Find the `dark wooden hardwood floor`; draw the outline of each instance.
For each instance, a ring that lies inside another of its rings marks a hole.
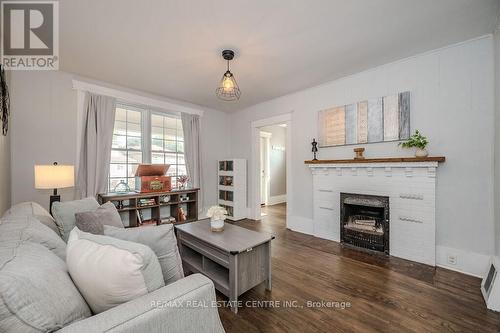
[[[260,285],[240,296],[243,306],[235,316],[229,308],[221,307],[219,311],[226,332],[500,332],[500,314],[487,310],[479,289],[480,283],[479,279],[444,269],[431,267],[392,257],[379,256],[346,248],[336,243],[285,229],[285,205],[277,205],[264,208],[268,215],[260,221],[246,220],[234,223],[249,229],[273,233],[276,237],[272,244],[273,291],[265,291],[264,285]],[[259,307],[251,307],[253,301],[262,301]],[[218,299],[222,301],[227,299],[218,292]],[[329,302],[332,307],[322,306],[322,302]]]

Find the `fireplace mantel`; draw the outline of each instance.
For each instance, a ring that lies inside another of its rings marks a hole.
[[[435,207],[437,171],[440,163],[445,161],[445,157],[431,157],[423,158],[401,157],[399,158],[370,158],[359,160],[329,160],[305,161],[313,176],[313,223],[312,232],[314,236],[339,242],[341,238],[340,231],[340,220],[341,216],[340,199],[342,193],[381,196],[388,197],[390,205],[390,225],[391,225],[389,254],[398,257],[435,266]]]
[[[445,162],[445,157],[441,156],[434,157],[427,157],[423,158],[411,157],[399,157],[377,158],[353,159],[324,160],[309,160],[303,162],[306,164],[347,164],[370,163],[407,163],[430,162]]]

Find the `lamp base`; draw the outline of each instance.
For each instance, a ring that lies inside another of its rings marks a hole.
[[[52,204],[55,202],[60,202],[60,195],[55,194],[57,195],[52,195],[50,196],[49,211],[50,215],[52,215]]]

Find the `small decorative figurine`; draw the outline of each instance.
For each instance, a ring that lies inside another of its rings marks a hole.
[[[357,155],[353,158],[357,160],[361,159],[364,159],[365,157],[364,158],[363,154],[365,150],[365,148],[355,148],[353,149],[356,154]]]
[[[319,144],[315,141],[314,137],[312,143],[311,141],[312,147],[313,157],[313,161],[316,161],[317,160],[316,155],[318,151],[317,145]]]
[[[181,222],[186,221],[187,217],[187,215],[185,211],[182,207],[179,207],[178,210],[178,219],[177,221]]]
[[[118,200],[116,207],[118,209],[123,209],[124,205],[123,204],[123,200]]]

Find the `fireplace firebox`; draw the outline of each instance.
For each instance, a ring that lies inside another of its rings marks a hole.
[[[340,193],[341,223],[341,227],[340,234],[342,243],[357,247],[382,252],[389,255],[389,197],[347,193]]]

